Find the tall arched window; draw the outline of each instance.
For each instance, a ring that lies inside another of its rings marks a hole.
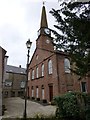
[[[36,69],[36,78],[40,77],[38,75],[39,71],[38,73],[38,66]]]
[[[41,68],[42,72],[41,70],[41,76],[44,76],[44,64],[42,64]]]
[[[51,74],[52,74],[52,60],[49,60],[48,63],[48,73]]]
[[[64,65],[65,73],[70,73],[70,63],[69,59],[65,58],[64,61]]]
[[[28,82],[30,79],[30,70],[28,73]]]
[[[34,70],[32,70],[32,79],[34,79]]]

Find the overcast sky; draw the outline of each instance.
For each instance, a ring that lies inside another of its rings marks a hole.
[[[11,65],[17,66],[21,65],[22,67],[26,67],[27,55],[26,41],[27,41],[29,37],[33,44],[31,48],[30,56],[32,56],[33,52],[34,51],[36,42],[35,42],[37,38],[37,31],[39,30],[40,26],[41,14],[42,6],[42,2],[43,0],[0,0],[0,46],[4,48],[7,52],[8,57],[9,56],[8,60],[8,64]],[[49,28],[50,28],[54,29],[53,25],[55,24],[55,20],[54,18],[49,12],[52,8],[56,8],[55,9],[59,8],[59,5],[58,0],[45,0],[46,1],[45,4]]]

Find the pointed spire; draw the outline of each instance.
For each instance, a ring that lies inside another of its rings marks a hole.
[[[42,10],[41,19],[40,28],[44,27],[48,27],[47,19],[45,7],[44,5],[45,3],[44,1],[43,4]]]

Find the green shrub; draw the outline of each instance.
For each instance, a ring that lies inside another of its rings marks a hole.
[[[86,99],[86,120],[90,120],[90,92],[89,94],[87,94],[85,101]]]
[[[53,99],[51,102],[51,105],[56,105],[55,101]]]
[[[69,92],[65,94],[60,96],[55,97],[54,99],[56,103],[58,108],[57,107],[56,113],[56,117],[70,119],[68,120],[72,119],[76,119],[74,120],[79,119],[77,120],[84,119],[85,120],[85,112],[86,108],[85,103],[86,94],[74,92]]]

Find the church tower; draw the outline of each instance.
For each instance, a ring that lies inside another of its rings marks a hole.
[[[40,25],[40,29],[38,31],[38,37],[36,43],[36,47],[39,48],[47,49],[48,50],[53,51],[54,46],[53,45],[51,35],[51,31],[48,27],[47,17],[46,12],[45,6],[43,5],[42,9],[41,18]]]

